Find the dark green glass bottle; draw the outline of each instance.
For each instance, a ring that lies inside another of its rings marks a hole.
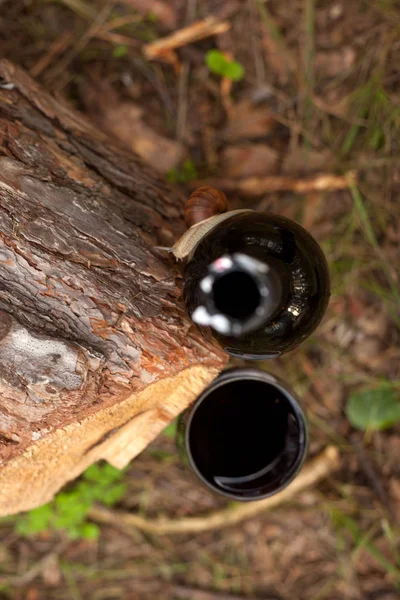
[[[214,336],[228,354],[249,359],[262,359],[277,356],[296,347],[312,333],[320,322],[327,308],[330,292],[329,274],[326,260],[320,247],[311,235],[300,225],[286,218],[274,214],[251,211],[243,211],[229,215],[204,235],[191,254],[184,268],[183,293],[185,303],[192,320],[200,326],[210,328]]]
[[[276,494],[290,483],[301,469],[307,452],[308,440],[307,422],[298,400],[290,390],[272,375],[254,368],[232,368],[224,371],[209,385],[193,404],[180,418],[177,433],[177,446],[182,459],[209,489],[235,500],[244,501],[256,500]]]

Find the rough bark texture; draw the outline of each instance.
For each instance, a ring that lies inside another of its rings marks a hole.
[[[182,200],[133,155],[119,147],[64,104],[47,95],[30,77],[7,61],[0,62],[0,514],[8,514],[36,506],[52,497],[58,488],[100,457],[121,468],[134,456],[215,377],[225,360],[221,352],[198,335],[191,325],[179,301],[179,273],[175,266],[157,256],[154,245],[170,245],[183,230]]]

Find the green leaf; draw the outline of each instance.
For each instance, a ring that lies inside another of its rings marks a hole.
[[[173,168],[167,172],[166,176],[169,183],[186,183],[194,180],[198,178],[198,172],[196,167],[192,159],[188,158],[181,164],[179,168]]]
[[[243,79],[245,71],[243,67],[239,62],[226,59],[222,52],[214,49],[207,52],[205,59],[207,65],[210,71],[218,75],[229,78],[234,81],[239,81]]]
[[[151,11],[147,14],[147,20],[152,23],[156,23],[158,20],[158,15]]]
[[[101,470],[99,465],[98,464],[94,464],[87,468],[83,474],[84,479],[85,479],[92,482],[97,482],[98,480],[101,476]]]
[[[99,537],[100,533],[100,529],[96,524],[92,523],[85,523],[81,526],[80,531],[80,535],[83,539],[87,539],[91,540],[96,539]]]
[[[71,540],[77,540],[81,539],[82,536],[81,529],[79,526],[71,526],[65,529],[68,536]]]
[[[121,58],[127,55],[128,53],[128,46],[124,45],[118,45],[113,49],[113,53],[112,53],[114,58]]]
[[[215,50],[209,50],[206,54],[205,58],[206,64],[210,71],[214,73],[219,75],[223,75],[227,62],[223,54],[219,50],[213,49]]]
[[[179,173],[178,171],[175,167],[166,173],[166,178],[169,183],[177,183],[179,178]]]
[[[27,536],[45,531],[49,528],[49,522],[53,513],[52,508],[50,504],[46,504],[44,505],[32,510],[18,518],[16,525],[16,529],[19,534],[23,536]]]
[[[351,424],[355,427],[362,430],[379,430],[388,428],[392,426],[400,420],[400,402],[394,388],[389,384],[385,384],[375,389],[366,390],[352,394],[349,398],[346,408],[346,414]]]
[[[223,75],[228,78],[234,81],[239,81],[243,79],[245,71],[243,67],[240,63],[236,61],[227,62],[224,69]]]
[[[176,455],[172,453],[167,451],[161,450],[149,450],[150,455],[155,459],[160,462],[169,462]]]
[[[112,486],[108,488],[103,490],[103,494],[99,499],[105,504],[109,506],[113,505],[121,499],[122,499],[126,491],[127,487],[125,483],[119,483]]]
[[[192,159],[188,157],[182,164],[180,169],[179,180],[182,183],[184,183],[192,181],[198,178],[198,172],[194,163]]]
[[[170,438],[174,438],[176,437],[177,425],[177,419],[175,419],[163,430],[163,434]]]
[[[87,522],[88,511],[96,500],[108,505],[112,505],[119,501],[125,494],[127,485],[122,481],[125,470],[119,470],[106,463],[93,465],[87,469],[80,480],[76,482],[75,486],[59,493],[52,502],[18,517],[15,527],[18,533],[25,536],[51,529],[62,530],[72,539],[93,539],[98,537],[99,531],[96,525]]]
[[[120,480],[122,478],[124,471],[117,469],[106,463],[102,465],[96,464],[92,465],[85,471],[83,475],[84,479],[95,484],[103,484],[107,485]]]

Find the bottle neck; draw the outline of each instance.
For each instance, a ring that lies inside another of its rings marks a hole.
[[[263,261],[241,252],[222,256],[209,265],[207,272],[199,284],[198,296],[199,302],[191,317],[194,322],[200,325],[207,326],[224,335],[238,337],[258,329],[275,315],[282,303],[283,293],[281,279],[275,269]]]

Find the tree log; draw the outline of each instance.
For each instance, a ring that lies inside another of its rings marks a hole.
[[[183,230],[183,200],[136,156],[121,147],[61,101],[52,98],[21,70],[6,61],[0,61],[0,516],[26,510],[48,501],[61,486],[78,475],[90,464],[102,458],[121,469],[149,443],[175,415],[185,408],[219,372],[226,359],[222,352],[198,334],[189,321],[180,302],[179,271],[169,259],[160,258],[153,246],[170,245]]]

